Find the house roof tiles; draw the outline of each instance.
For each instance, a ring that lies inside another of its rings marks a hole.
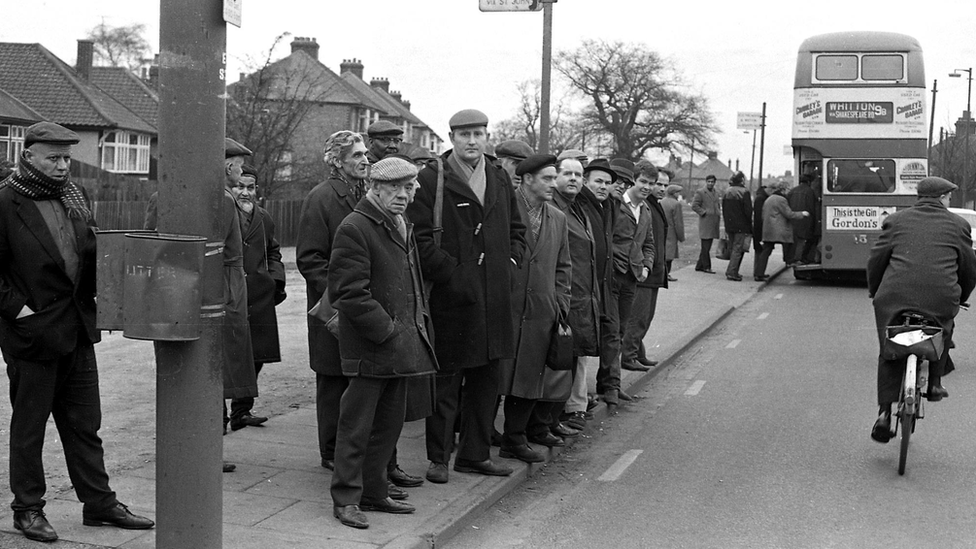
[[[11,95],[0,89],[0,122],[9,123],[19,123],[25,125],[29,125],[44,119],[41,115]]]

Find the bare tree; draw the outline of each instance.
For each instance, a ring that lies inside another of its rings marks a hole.
[[[112,27],[102,22],[89,31],[87,38],[94,42],[95,61],[102,66],[124,67],[136,73],[139,68],[150,60],[152,51],[149,43],[143,36],[146,29],[145,24],[135,24],[117,27]]]
[[[501,121],[494,127],[493,138],[497,142],[513,139],[518,139],[526,142],[534,149],[538,147],[541,106],[541,82],[537,80],[526,80],[518,84],[519,106],[515,116]],[[555,102],[550,117],[550,150],[555,154],[570,148],[583,148],[588,133],[592,134],[579,112],[572,108],[568,99],[565,95]]]
[[[558,52],[555,59],[555,67],[591,104],[584,110],[584,118],[594,127],[605,133],[613,143],[612,155],[636,160],[641,158],[646,151],[656,149],[669,152],[685,148],[685,143],[708,144],[716,128],[704,97],[682,92],[683,82],[671,64],[641,44],[586,40],[575,50]]]

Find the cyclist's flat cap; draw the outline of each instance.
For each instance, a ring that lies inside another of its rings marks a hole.
[[[957,189],[957,185],[943,178],[933,176],[922,179],[917,186],[917,193],[919,197],[937,197]]]

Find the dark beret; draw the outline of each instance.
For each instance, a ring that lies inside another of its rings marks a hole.
[[[253,177],[256,179],[258,176],[257,172],[254,166],[245,163],[242,167],[242,175],[248,175]]]
[[[373,183],[384,183],[397,184],[404,183],[413,179],[417,176],[418,170],[416,166],[410,161],[398,156],[391,156],[383,159],[372,165],[370,169],[370,178]]]
[[[79,143],[80,139],[76,133],[60,125],[47,121],[37,123],[27,128],[24,139],[24,148],[29,147],[34,143],[66,144],[71,145]]]
[[[954,183],[942,178],[933,176],[922,179],[917,186],[917,193],[919,197],[937,197],[943,194],[954,191],[958,188]]]
[[[516,168],[516,175],[521,176],[525,174],[532,174],[548,166],[555,166],[557,160],[554,155],[542,154],[533,154],[520,162]]]
[[[589,172],[597,170],[602,171],[610,175],[612,183],[616,181],[618,177],[617,174],[610,165],[608,160],[604,158],[599,158],[592,161],[585,167],[583,172],[586,176]]]
[[[253,152],[240,143],[230,138],[225,138],[225,158],[228,158],[238,156],[251,156]]]
[[[535,153],[533,150],[526,142],[519,140],[507,140],[496,146],[494,152],[496,157],[507,157],[519,160],[523,160]]]
[[[616,172],[619,177],[624,179],[627,183],[634,184],[634,174],[635,164],[629,160],[621,158],[615,158],[610,161],[610,167]]]
[[[368,126],[366,134],[370,137],[376,137],[399,136],[404,133],[403,129],[400,127],[387,120],[380,120]]]
[[[458,112],[451,117],[449,121],[449,126],[451,130],[467,127],[488,126],[488,117],[482,112],[475,109],[466,109]]]

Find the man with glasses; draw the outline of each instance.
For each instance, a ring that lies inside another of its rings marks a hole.
[[[386,120],[380,120],[370,125],[367,129],[367,135],[369,138],[369,148],[367,152],[367,158],[371,165],[386,157],[398,153],[400,144],[404,141],[402,137],[404,132],[402,128]]]

